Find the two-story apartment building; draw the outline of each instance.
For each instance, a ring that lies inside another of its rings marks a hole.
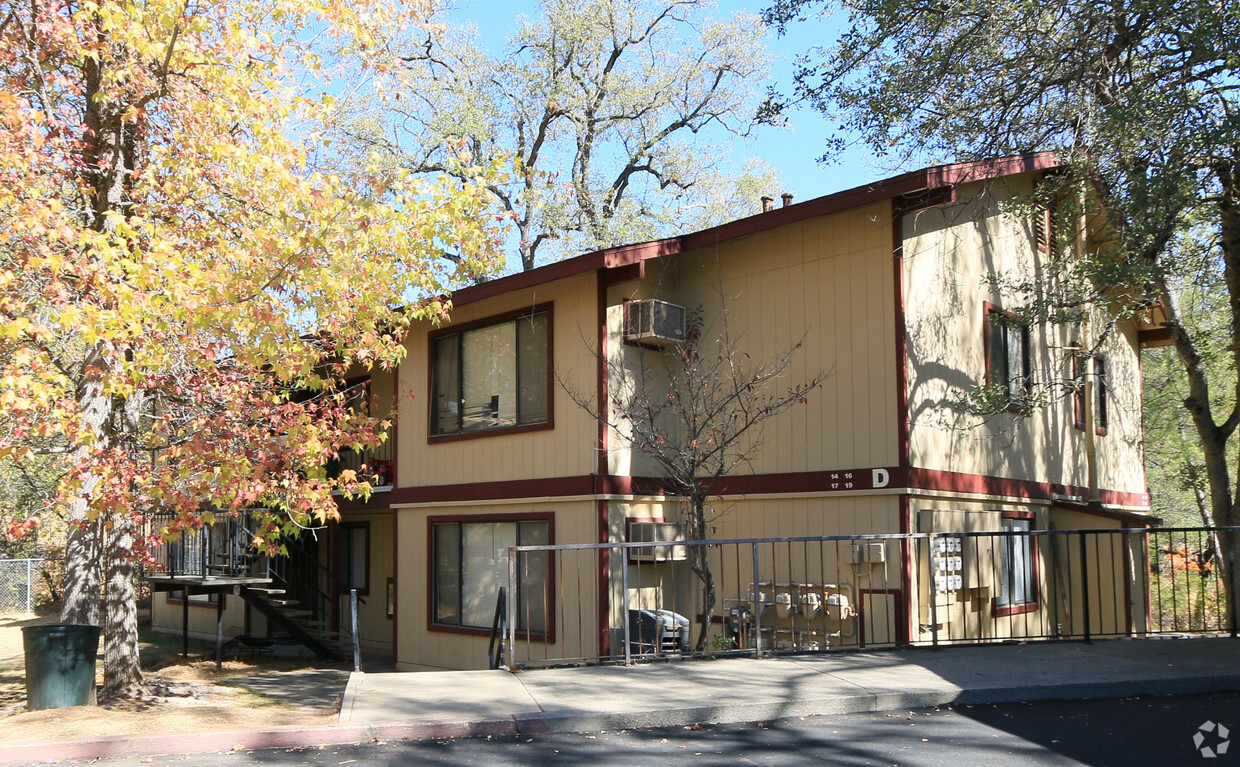
[[[802,343],[785,374],[790,381],[828,374],[802,407],[771,421],[753,461],[715,487],[720,508],[712,539],[1120,527],[1138,525],[1148,505],[1142,459],[1140,332],[1136,323],[1121,324],[1107,335],[1099,353],[1082,357],[1100,336],[1089,320],[1065,325],[1024,323],[1012,315],[1014,298],[995,287],[988,274],[1035,276],[1049,257],[1036,222],[1005,203],[1028,192],[1055,161],[1047,154],[930,168],[676,237],[600,251],[457,291],[448,325],[413,327],[406,340],[408,355],[397,371],[370,380],[382,408],[397,407],[390,456],[395,480],[363,502],[341,503],[341,519],[318,546],[319,559],[364,594],[359,633],[366,647],[389,650],[400,669],[476,668],[485,661],[499,587],[507,583],[507,546],[625,541],[634,520],[677,520],[682,506],[650,461],[575,399],[606,403],[628,361],[663,350],[625,340],[626,303],[654,298],[701,311],[707,323],[725,309],[742,353],[757,357]],[[620,558],[583,579],[543,568],[521,589],[523,630],[551,658],[598,656],[615,638]],[[885,563],[883,582],[857,568],[848,593],[873,642],[920,641],[927,631],[927,599],[915,589],[917,560],[907,551]],[[1035,548],[1019,553],[1027,572],[995,580],[985,593],[935,605],[968,621],[1015,614],[1048,624],[1047,594],[1053,586]],[[1030,381],[1078,380],[1090,372],[1092,401],[1070,393],[1023,412],[976,415],[950,404],[980,384],[1008,387],[1016,400]],[[1139,629],[1143,595],[1110,574],[1104,578],[1127,607],[1115,620]],[[225,611],[233,633],[258,627],[238,600]],[[1139,553],[1125,550],[1100,570],[1123,573]],[[156,621],[179,627],[179,610],[156,605]],[[1086,226],[1071,250],[1092,247]]]

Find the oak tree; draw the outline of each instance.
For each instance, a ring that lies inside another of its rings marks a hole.
[[[399,69],[377,83],[381,91],[342,110],[341,125],[372,162],[393,163],[417,172],[452,172],[444,146],[459,139],[477,158],[511,157],[517,168],[506,182],[488,188],[516,225],[521,265],[526,271],[545,261],[627,242],[639,242],[752,214],[759,196],[775,189],[772,171],[756,161],[730,168],[723,139],[750,135],[770,57],[763,47],[763,27],[756,17],[740,14],[726,21],[711,17],[708,0],[543,0],[537,18],[522,21],[501,53],[485,51],[471,25],[419,29],[400,52]]]

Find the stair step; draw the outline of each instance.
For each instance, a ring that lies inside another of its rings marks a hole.
[[[269,596],[265,599],[271,604],[279,608],[296,606],[301,604],[300,600],[292,599],[273,598]]]
[[[262,587],[252,586],[247,586],[248,590],[252,592],[268,596],[272,596],[276,595],[285,594],[286,590],[282,589]]]
[[[308,617],[313,615],[313,612],[309,610],[278,608],[279,610],[284,616],[295,619],[303,617]]]

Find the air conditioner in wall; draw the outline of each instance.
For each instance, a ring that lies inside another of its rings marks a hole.
[[[685,307],[654,299],[627,302],[625,309],[625,320],[624,339],[628,341],[659,346],[683,342],[685,338]]]
[[[630,522],[628,530],[628,542],[633,543],[672,543],[686,540],[684,532],[676,523],[660,522]],[[649,562],[682,561],[687,560],[687,546],[665,545],[656,547],[642,547],[629,549],[629,562]]]

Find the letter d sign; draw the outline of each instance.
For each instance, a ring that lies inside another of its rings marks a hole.
[[[889,483],[890,480],[889,473],[886,469],[872,469],[872,488],[879,488],[886,487]]]

